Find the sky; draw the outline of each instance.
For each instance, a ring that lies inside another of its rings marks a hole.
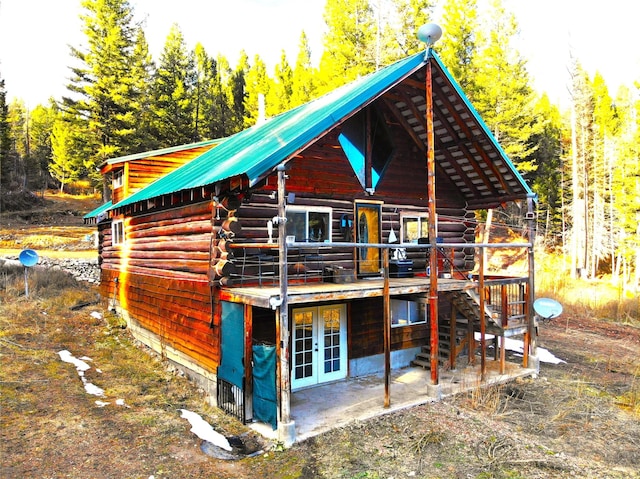
[[[577,58],[591,77],[598,71],[603,77],[613,97],[621,84],[632,88],[634,81],[640,81],[640,42],[635,38],[636,19],[640,17],[640,4],[625,0],[503,0],[507,10],[514,13],[521,30],[516,45],[526,61],[536,91],[548,93],[552,102],[567,106],[570,56]],[[310,41],[313,62],[318,62],[322,46],[324,0],[130,0],[137,21],[142,21],[152,56],[157,62],[172,24],[177,23],[182,31],[189,50],[199,41],[210,55],[224,54],[234,66],[240,51],[245,49],[250,59],[257,53],[267,63],[271,74],[284,49],[290,64],[295,63],[301,31],[305,31]],[[29,109],[47,102],[49,97],[62,98],[70,74],[69,46],[84,48],[85,41],[79,16],[81,0],[0,0],[0,78],[4,79],[9,99],[21,98]],[[433,21],[442,24],[438,10]],[[481,5],[489,0],[477,0]]]

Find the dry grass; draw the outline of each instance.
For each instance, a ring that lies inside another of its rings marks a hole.
[[[631,286],[613,282],[611,277],[604,277],[593,280],[589,280],[571,277],[569,270],[562,258],[540,251],[536,251],[536,296],[554,298],[564,306],[565,315],[577,315],[632,324],[640,325],[640,293]]]
[[[217,409],[206,405],[201,392],[185,378],[177,376],[162,361],[136,345],[118,317],[106,313],[101,303],[78,308],[79,303],[96,303],[98,291],[94,288],[79,283],[61,271],[32,271],[29,297],[24,297],[23,268],[4,268],[0,277],[0,396],[2,403],[0,431],[0,477],[145,478],[194,477],[234,477],[200,452],[198,438],[189,431],[190,426],[180,415],[179,409],[189,409],[200,414],[219,431],[231,436],[246,432],[246,428]],[[105,390],[105,398],[97,398],[86,393],[73,365],[62,362],[57,353],[66,349],[76,357],[89,356],[92,368],[84,374],[87,380]],[[105,400],[109,405],[98,408],[95,399]],[[106,315],[101,319],[91,316],[93,310]],[[123,398],[127,406],[117,406],[114,401]]]

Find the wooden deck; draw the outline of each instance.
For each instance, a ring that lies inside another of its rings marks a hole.
[[[287,290],[288,304],[299,304],[370,297],[379,297],[383,295],[384,280],[380,278],[373,279],[361,279],[351,283],[344,283],[314,282],[289,284]],[[237,302],[265,308],[271,308],[271,298],[279,298],[280,292],[280,287],[276,283],[259,286],[243,286],[221,289],[220,299],[233,302]],[[429,282],[429,277],[414,277],[410,278],[389,278],[389,291],[391,296],[428,293],[430,289]],[[443,292],[470,289],[476,286],[475,282],[465,280],[438,278],[438,292]]]

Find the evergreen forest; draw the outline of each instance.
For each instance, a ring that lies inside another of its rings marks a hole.
[[[7,197],[20,191],[39,192],[53,188],[65,193],[81,182],[88,190],[103,191],[99,167],[107,159],[161,148],[229,136],[258,122],[260,98],[264,98],[266,118],[304,103],[354,79],[425,48],[415,35],[418,27],[431,21],[437,0],[326,0],[323,17],[326,24],[322,52],[313,52],[320,59],[314,65],[307,36],[300,31],[297,58],[287,58],[284,52],[271,72],[259,54],[252,58],[242,51],[235,66],[222,54],[207,52],[202,44],[187,45],[179,25],[172,25],[158,59],[151,56],[142,25],[135,22],[133,8],[128,0],[82,0],[82,22],[86,47],[69,46],[69,81],[66,95],[29,110],[20,100],[10,100],[0,71],[0,195],[2,211],[7,208]],[[538,240],[545,248],[571,256],[571,272],[594,278],[606,273],[636,285],[640,259],[640,78],[633,84],[610,93],[601,74],[590,77],[576,58],[571,65],[570,107],[564,112],[545,95],[534,91],[525,60],[513,46],[519,29],[515,18],[499,0],[492,0],[488,11],[479,9],[478,0],[443,0],[441,26],[446,33],[434,48],[511,159],[538,196]]]

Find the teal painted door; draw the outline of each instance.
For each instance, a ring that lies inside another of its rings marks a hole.
[[[244,390],[243,384],[244,374],[244,308],[243,304],[221,301],[222,312],[221,317],[221,354],[220,365],[218,369],[218,377]]]

